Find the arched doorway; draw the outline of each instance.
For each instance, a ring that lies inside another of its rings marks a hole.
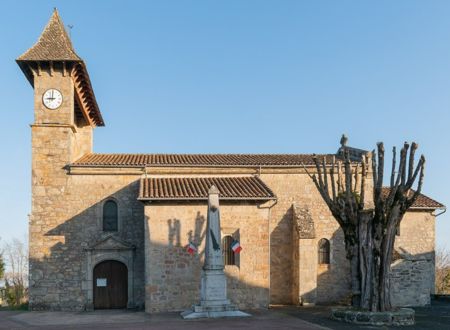
[[[113,260],[107,260],[96,265],[93,272],[94,309],[114,309],[125,308],[127,307],[128,293],[128,271],[126,266],[121,262]]]

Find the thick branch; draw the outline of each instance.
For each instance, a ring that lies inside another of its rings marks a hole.
[[[342,162],[340,161],[338,161],[338,194],[339,194],[343,193],[343,188],[342,171]]]
[[[370,157],[372,169],[373,184],[374,192],[374,201],[376,201],[375,188],[377,184],[378,179],[377,178],[377,169],[376,158],[375,160],[376,153],[374,149],[371,153],[371,157]]]
[[[354,189],[352,189],[356,192],[358,192],[358,190],[360,187],[360,175],[359,164],[358,162],[355,168],[355,180]]]
[[[408,179],[408,181],[410,181],[413,175],[414,167],[414,161],[415,151],[417,150],[418,146],[415,142],[412,142],[410,151],[409,162]]]
[[[377,178],[375,189],[375,198],[377,199],[381,197],[381,192],[383,183],[384,173],[384,146],[382,142],[378,142],[377,145],[378,153],[377,151],[378,157]]]
[[[392,160],[392,164],[391,177],[390,184],[391,190],[394,186],[395,181],[395,177],[396,159],[396,147],[394,146],[392,150],[393,156]]]
[[[410,177],[406,183],[405,188],[405,190],[410,190],[415,181],[420,169],[421,169],[425,160],[424,156],[422,155],[418,163],[414,172],[411,177]]]
[[[409,145],[406,141],[402,150],[401,157],[401,162],[403,170],[401,172],[401,185],[404,186],[406,182],[406,170],[407,154],[409,147]],[[399,174],[400,176],[400,173]]]
[[[418,168],[420,165],[420,174],[417,188],[411,198],[407,200],[407,208],[409,208],[416,200],[420,194],[422,189],[424,176],[425,166],[425,157],[422,155],[418,165]]]
[[[367,172],[367,162],[366,155],[363,155],[362,158],[362,174],[361,178],[360,197],[360,203],[359,207],[361,210],[364,209],[365,201],[365,191]]]
[[[330,176],[331,182],[332,196],[334,203],[336,200],[336,192],[335,175],[335,158],[333,155],[332,160],[332,165],[330,169]]]
[[[329,192],[328,177],[326,165],[326,158],[324,155],[322,163],[323,172],[324,182],[324,188],[325,192],[329,198],[330,196]]]
[[[354,210],[353,205],[354,198],[352,190],[352,175],[350,159],[348,151],[347,151],[345,155],[345,197],[347,205],[349,209],[349,213],[352,215],[350,219],[353,219]]]
[[[305,170],[308,175],[313,181],[322,197],[330,209],[334,208],[334,207],[333,203],[329,197],[329,195],[325,192],[322,179],[320,173],[316,176],[317,175],[313,175],[309,172],[304,164],[302,164]],[[320,166],[317,166],[318,162],[316,162],[316,168],[320,168]],[[316,158],[313,159],[316,161]]]

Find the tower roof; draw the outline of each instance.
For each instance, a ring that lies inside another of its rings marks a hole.
[[[23,54],[17,58],[17,61],[83,61],[75,52],[69,36],[68,36],[63,23],[56,8],[55,9],[48,23],[44,29],[37,42]]]
[[[24,53],[15,60],[32,86],[34,86],[33,72],[39,72],[41,62],[63,62],[65,71],[65,64],[69,62],[69,67],[74,81],[76,102],[76,113],[81,113],[88,122],[94,126],[104,126],[104,124],[100,110],[98,106],[85,63],[76,53],[56,8],[55,9],[50,19],[36,43]],[[53,68],[53,64],[49,65]]]

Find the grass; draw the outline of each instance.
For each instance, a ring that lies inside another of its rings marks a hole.
[[[22,303],[22,304],[14,306],[0,306],[0,311],[28,311],[28,303]]]

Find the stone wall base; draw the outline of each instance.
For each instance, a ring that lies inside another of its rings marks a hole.
[[[377,312],[361,311],[353,309],[340,308],[332,309],[332,318],[336,320],[350,323],[364,325],[387,326],[398,326],[415,325],[415,310],[408,308],[402,308],[394,311],[384,312]]]

